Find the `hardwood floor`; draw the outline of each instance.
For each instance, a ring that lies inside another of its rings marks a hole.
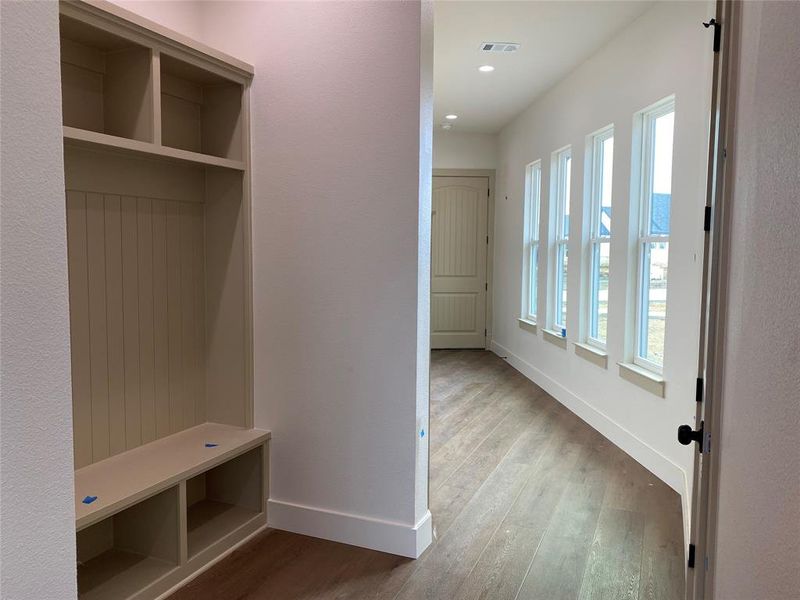
[[[280,531],[265,532],[172,596],[173,600],[332,599],[416,600],[420,599],[667,600],[683,598],[684,574],[683,529],[679,495],[494,354],[481,351],[434,351],[431,366],[430,508],[434,518],[435,542],[417,561]]]

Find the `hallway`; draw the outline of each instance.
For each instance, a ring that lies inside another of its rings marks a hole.
[[[494,354],[482,351],[433,351],[431,365],[431,410],[430,502],[436,540],[418,561],[279,531],[262,534],[173,595],[173,600],[248,599],[460,599],[678,599],[683,597],[684,559],[680,498],[675,492]]]

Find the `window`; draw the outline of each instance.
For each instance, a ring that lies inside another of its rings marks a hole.
[[[551,211],[554,227],[553,245],[554,269],[554,280],[552,304],[553,308],[552,327],[556,332],[566,335],[567,320],[567,285],[570,196],[571,162],[571,151],[569,147],[554,154],[555,180],[554,192],[551,196]]]
[[[674,116],[674,99],[671,98],[642,113],[641,118],[642,145],[640,202],[639,211],[640,227],[637,249],[638,257],[637,304],[635,330],[635,342],[634,363],[657,372],[662,372],[664,357],[664,342],[667,299],[668,255],[669,247]]]
[[[538,281],[539,222],[541,190],[541,161],[536,161],[526,167],[524,223],[523,292],[523,302],[522,317],[534,323],[537,321]]]
[[[600,348],[605,348],[607,336],[611,223],[612,207],[612,183],[614,135],[613,127],[608,127],[593,136],[590,148],[591,180],[588,203],[590,212],[589,257],[588,320],[587,342]]]

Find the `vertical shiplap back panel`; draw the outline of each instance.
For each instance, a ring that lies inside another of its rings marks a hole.
[[[67,195],[67,216],[72,336],[73,392],[75,439],[75,464],[78,468],[205,421],[205,301],[204,204],[68,190]]]
[[[193,278],[194,274],[193,265],[193,242],[194,236],[192,230],[191,207],[187,202],[179,206],[180,240],[180,300],[181,314],[182,366],[184,378],[182,405],[182,428],[187,428],[195,425],[195,399],[196,359],[195,355],[196,345],[194,324],[195,314]]]
[[[195,320],[194,327],[196,339],[195,347],[196,351],[196,375],[194,392],[195,396],[195,419],[197,423],[202,423],[207,421],[206,373],[206,340],[205,333],[206,329],[205,254],[204,213],[202,205],[188,204],[191,209],[191,214],[193,238],[193,299],[195,310]]]
[[[106,195],[104,199],[105,233],[106,301],[108,369],[110,455],[118,454],[126,449],[125,404],[125,380],[122,281],[122,254],[120,197],[115,195]]]
[[[136,202],[137,232],[138,305],[139,347],[139,385],[141,417],[141,442],[146,443],[156,439],[155,376],[154,323],[153,258],[153,233],[152,200],[147,198],[138,198]]]
[[[76,469],[92,463],[92,420],[91,397],[90,344],[88,268],[87,261],[86,193],[78,192],[68,192],[67,199],[68,263],[70,286],[70,316],[72,359],[72,382],[74,398],[73,407],[74,437],[74,463]]]
[[[125,432],[126,450],[142,444],[142,414],[140,381],[141,377],[140,366],[140,347],[139,315],[141,299],[139,290],[138,231],[137,197],[121,197],[122,259],[124,366]]]
[[[180,204],[175,202],[166,202],[167,288],[169,392],[169,430],[171,434],[183,429],[183,412],[184,378],[182,358],[182,333],[181,329],[182,313],[180,290],[181,257],[180,252]]]
[[[110,456],[109,427],[109,405],[108,344],[106,309],[106,290],[105,203],[102,194],[86,193],[87,260],[89,299],[90,348],[92,435],[92,461],[96,462]],[[75,398],[73,389],[73,402],[81,400]],[[76,350],[72,348],[73,360]]]
[[[156,438],[162,438],[170,434],[169,385],[169,348],[167,296],[167,259],[166,226],[166,203],[162,200],[152,200],[153,245],[153,287],[154,309],[154,354],[155,384],[156,428]]]

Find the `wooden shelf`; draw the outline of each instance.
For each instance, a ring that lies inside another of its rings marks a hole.
[[[99,27],[108,27],[111,23],[121,36],[135,40],[142,44],[173,52],[179,52],[188,56],[198,58],[222,72],[231,74],[243,79],[251,79],[255,71],[252,65],[157,23],[107,0],[74,0],[60,4],[60,13],[69,17],[94,23]]]
[[[177,569],[177,565],[164,560],[119,549],[112,549],[78,566],[78,584],[80,592],[79,596],[80,600],[122,599],[134,596],[146,587]]]
[[[242,84],[200,66],[182,61],[162,52],[160,59],[161,142],[163,146],[236,160],[243,157],[243,128],[242,117],[243,89]]]
[[[78,593],[80,598],[119,600],[136,597],[143,590],[149,588],[179,568],[180,558],[179,487],[172,487],[78,532],[76,538],[76,546],[78,562]]]
[[[206,423],[158,440],[79,469],[75,473],[76,529],[80,530],[181,481],[208,470],[250,449],[258,447],[270,438],[270,432],[256,429],[249,429],[213,423]],[[98,498],[89,504],[82,503],[87,496]],[[211,448],[205,444],[217,444]]]
[[[72,127],[63,126],[63,135],[65,144],[102,150],[130,154],[157,159],[176,161],[198,165],[219,167],[239,171],[245,171],[245,165],[243,161],[229,159],[166,146],[161,146],[151,143]]]
[[[64,125],[144,141],[153,141],[154,123],[152,64],[152,49],[102,28],[98,28],[77,19],[62,15],[60,19],[62,114]]]
[[[188,543],[188,557],[192,558],[236,530],[240,527],[247,524],[260,514],[248,508],[212,500],[205,499],[200,501],[188,508],[187,515]]]

